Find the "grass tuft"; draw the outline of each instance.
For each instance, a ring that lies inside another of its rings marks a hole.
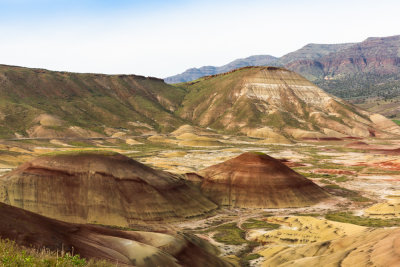
[[[14,241],[0,239],[0,265],[7,267],[50,267],[54,266],[61,267],[110,267],[115,265],[105,261],[86,260],[78,255],[73,255],[69,253],[59,252],[53,252],[47,249],[38,250],[38,249],[19,247]]]

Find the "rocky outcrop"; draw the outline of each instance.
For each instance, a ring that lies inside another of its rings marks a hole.
[[[14,207],[0,203],[0,212],[2,216],[0,222],[0,238],[13,240],[19,245],[41,249],[44,247],[53,251],[62,251],[80,255],[85,258],[101,259],[113,262],[119,266],[136,266],[140,267],[165,266],[171,267],[184,266],[198,267],[203,266],[232,266],[216,256],[217,250],[209,244],[190,235],[181,235],[173,233],[164,233],[133,231],[124,231],[92,225],[75,224],[58,221]]]
[[[249,208],[269,208],[302,207],[315,204],[329,196],[326,192],[311,181],[294,171],[278,160],[261,153],[251,152],[247,152],[237,157],[216,165],[209,167],[198,172],[198,175],[191,174],[187,177],[200,186],[202,192],[216,203],[222,206]]]
[[[217,208],[217,206],[201,194],[198,190],[188,186],[185,180],[169,173],[153,169],[120,154],[108,154],[104,152],[74,152],[50,156],[43,156],[24,164],[10,173],[0,178],[0,200],[5,203],[53,218],[76,223],[97,223],[111,225],[125,226],[146,221],[163,221],[176,220],[203,215]]]

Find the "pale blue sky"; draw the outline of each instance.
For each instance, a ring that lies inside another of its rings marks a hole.
[[[333,43],[361,41],[370,36],[386,36],[399,34],[400,17],[397,13],[400,9],[400,0],[337,0],[333,1],[301,0],[247,0],[193,1],[175,0],[151,0],[145,1],[113,0],[0,0],[0,64],[16,65],[79,72],[128,73],[164,77],[179,73],[190,67],[199,67],[205,65],[222,65],[237,58],[258,54],[283,55],[309,43]]]

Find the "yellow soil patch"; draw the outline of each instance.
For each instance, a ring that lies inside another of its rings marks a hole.
[[[263,128],[256,129],[252,129],[247,131],[247,136],[255,138],[259,138],[264,139],[258,142],[258,143],[271,144],[276,143],[280,143],[287,144],[292,143],[286,137],[281,134],[274,132],[271,128],[267,127],[263,127]]]
[[[223,146],[223,143],[220,142],[215,140],[186,140],[178,143],[178,145],[183,146],[201,147],[216,146]]]
[[[121,138],[127,135],[126,134],[125,132],[115,132],[117,133],[113,133],[111,137],[116,138]]]
[[[185,133],[175,137],[179,140],[183,140],[178,143],[181,146],[191,146],[195,147],[200,146],[221,146],[224,144],[219,141],[215,139],[204,136],[199,136],[195,134],[191,133]]]
[[[8,150],[12,152],[25,153],[31,153],[31,151],[21,148],[17,147],[10,147]]]
[[[197,134],[189,133],[184,133],[178,136],[176,136],[177,139],[182,140],[209,140],[211,139],[206,137],[195,135]]]
[[[322,138],[327,136],[323,134],[318,132],[313,131],[309,131],[298,129],[297,129],[290,128],[286,129],[286,132],[294,138],[296,139],[313,138]]]
[[[316,266],[332,267],[341,266],[346,267],[389,266],[400,266],[400,258],[398,248],[399,248],[400,232],[398,228],[390,229],[370,229],[345,237],[339,238],[334,240],[319,242],[302,246],[289,247],[281,250],[277,249],[274,253],[266,254],[260,251],[260,254],[267,256],[266,261],[262,263],[262,267],[289,266],[303,267]]]
[[[33,157],[33,155],[29,155],[23,154],[25,155],[15,155],[17,156],[11,155],[2,155],[1,158],[2,163],[1,163],[0,167],[3,168],[12,168],[17,166],[23,163],[32,159]]]
[[[163,143],[167,143],[174,144],[177,142],[174,140],[170,139],[163,136],[157,135],[153,135],[155,136],[151,136],[146,139],[152,142]]]
[[[226,148],[228,149],[223,149],[220,151],[225,152],[240,153],[243,153],[243,150],[235,148]]]
[[[51,141],[50,139],[50,143],[57,145],[68,147],[72,147],[72,146],[61,141],[56,139],[52,139]]]
[[[390,219],[393,218],[400,218],[400,195],[395,195],[397,196],[392,196],[388,197],[388,201],[383,203],[379,203],[372,206],[368,208],[364,211],[365,215],[369,217],[378,218]]]
[[[185,133],[195,133],[196,131],[196,130],[193,126],[189,125],[183,125],[181,126],[176,130],[170,133],[173,134],[171,135],[177,136],[181,135]]]
[[[144,143],[142,143],[137,141],[131,138],[129,138],[125,140],[126,144],[131,145],[139,145]]]
[[[168,158],[178,157],[182,157],[188,154],[186,153],[188,152],[183,151],[175,151],[171,152],[165,153],[162,155]]]
[[[352,234],[359,233],[365,230],[365,227],[342,223],[306,216],[296,216],[292,217],[272,217],[265,220],[269,222],[282,225],[280,229],[273,230],[263,234],[257,234],[257,230],[249,231],[249,238],[265,244],[274,244],[281,245],[286,244],[290,245],[297,244],[304,244],[321,241],[325,241],[334,239]]]
[[[37,117],[36,117],[34,121],[40,123],[40,125],[45,126],[60,126],[64,124],[64,121],[60,119],[55,116],[48,114],[42,114]]]

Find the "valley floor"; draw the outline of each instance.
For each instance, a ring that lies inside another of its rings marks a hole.
[[[302,208],[270,209],[233,209],[223,208],[207,218],[199,218],[168,225],[176,230],[193,233],[218,247],[221,251],[221,256],[238,266],[289,266],[290,262],[297,266],[310,266],[310,262],[317,266],[322,266],[323,258],[331,255],[323,254],[306,255],[300,251],[305,246],[320,244],[320,250],[324,243],[345,238],[349,236],[373,232],[378,228],[400,226],[400,153],[394,149],[400,148],[400,140],[352,139],[345,139],[333,141],[312,140],[290,144],[262,144],[260,140],[244,137],[215,135],[207,137],[219,142],[209,143],[193,143],[200,146],[183,145],[174,136],[168,135],[151,138],[147,136],[140,136],[135,139],[136,143],[130,146],[120,139],[72,140],[0,140],[0,175],[7,173],[25,161],[42,154],[73,150],[111,150],[124,154],[150,166],[175,173],[182,174],[196,171],[221,162],[247,151],[259,151],[281,160],[287,165],[321,186],[335,197],[329,199],[314,206]],[[302,263],[300,259],[307,256],[315,260]],[[344,255],[336,255],[334,260],[343,260],[348,256]],[[151,228],[155,229],[160,226],[152,225]],[[366,241],[373,237],[365,236]]]

